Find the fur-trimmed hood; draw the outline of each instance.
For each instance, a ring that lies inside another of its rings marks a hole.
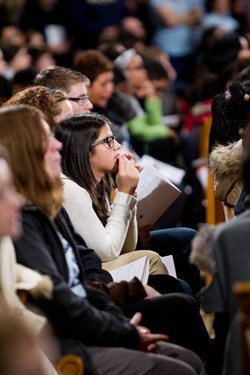
[[[242,142],[241,140],[237,142],[230,144],[227,146],[219,145],[214,148],[209,157],[208,163],[210,172],[214,175],[214,188],[215,194],[217,199],[223,202],[226,206],[230,207],[234,207],[238,199],[243,186],[241,164],[242,166]]]
[[[241,177],[242,150],[242,140],[228,145],[227,146],[221,145],[216,146],[213,150],[209,156],[208,164],[210,172],[220,178],[220,176],[230,176],[234,179]]]

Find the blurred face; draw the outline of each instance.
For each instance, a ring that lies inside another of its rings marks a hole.
[[[113,147],[109,147],[108,143],[104,141],[92,147],[90,155],[90,161],[93,173],[98,182],[103,178],[106,173],[114,171],[116,167],[118,161],[119,153],[121,146],[115,139],[113,142]],[[99,136],[94,143],[104,140],[108,137],[113,135],[109,125],[105,124],[100,130]]]
[[[214,3],[214,10],[220,12],[226,12],[228,11],[230,7],[229,0],[215,0]]]
[[[17,71],[29,68],[31,65],[31,57],[28,53],[27,49],[23,47],[22,49],[21,47],[12,60],[10,64],[12,68],[16,71]]]
[[[54,136],[51,132],[48,124],[43,119],[43,124],[46,130],[46,132],[48,136],[48,146],[44,157],[45,165],[48,171],[52,177],[57,178],[55,177],[60,177],[61,169],[61,159],[60,150],[62,149],[62,145]]]
[[[5,236],[10,236],[15,239],[21,232],[21,219],[20,210],[22,202],[21,196],[16,192],[13,186],[11,178],[11,174],[8,166],[5,160],[0,159],[0,237]]]
[[[168,86],[168,80],[164,78],[163,78],[156,80],[152,80],[153,86],[154,84],[155,92],[158,94],[156,95],[162,96],[167,88]]]
[[[61,113],[59,115],[55,116],[54,120],[57,122],[55,123],[57,123],[68,116],[72,116],[74,114],[73,112],[73,108],[71,102],[68,100],[64,100],[58,103],[61,109]]]
[[[145,38],[146,34],[146,32],[142,22],[137,18],[135,17],[125,17],[122,22],[122,25],[123,29],[130,32],[134,35],[140,38]]]
[[[52,65],[55,65],[55,59],[54,59],[52,54],[48,52],[49,53],[44,53],[37,61],[35,65],[36,71],[39,72],[43,70]]]
[[[93,104],[102,108],[106,107],[114,89],[113,77],[113,73],[114,72],[110,71],[109,72],[105,72],[98,75],[96,79],[92,82],[91,86],[88,89],[90,99]]]
[[[67,94],[68,98],[70,98],[70,101],[72,105],[74,115],[75,114],[79,114],[88,113],[92,110],[93,106],[89,99],[87,98],[88,92],[87,94],[87,89],[85,83],[81,82],[77,82],[79,83],[73,84],[70,88],[70,89]],[[84,97],[84,99],[80,99]]]
[[[126,69],[128,79],[131,85],[136,88],[140,88],[144,83],[145,79],[147,79],[147,75],[146,71],[144,67],[142,58],[138,55],[135,55],[127,66]]]

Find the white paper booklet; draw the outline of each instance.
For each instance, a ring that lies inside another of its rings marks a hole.
[[[167,255],[169,256],[160,257],[162,258],[162,262],[163,262],[166,268],[169,275],[174,277],[177,278],[176,270],[175,267],[174,260],[172,255]]]
[[[171,165],[163,162],[154,158],[149,155],[144,154],[138,162],[140,163],[142,169],[143,168],[147,165],[147,166],[152,165],[159,170],[162,174],[168,178],[175,184],[180,184],[185,174],[185,170]]]
[[[137,213],[138,226],[140,227],[149,224],[153,225],[156,221],[163,213],[174,201],[181,193],[181,192],[166,176],[162,175],[160,171],[151,165],[146,165],[141,172],[139,182],[137,189],[138,196]]]
[[[113,278],[114,282],[119,282],[123,280],[128,281],[132,280],[135,275],[143,284],[147,284],[149,273],[149,261],[147,256],[146,256],[137,260],[125,265],[115,269],[111,271],[109,271]]]

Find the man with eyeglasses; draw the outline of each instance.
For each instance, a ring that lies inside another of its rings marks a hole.
[[[71,102],[74,115],[88,113],[93,109],[93,105],[88,96],[87,88],[90,84],[90,80],[84,74],[77,70],[62,67],[58,66],[50,66],[37,74],[34,81],[34,85],[39,85],[44,86],[48,88],[55,89],[60,89],[66,92],[68,100]],[[112,129],[120,143],[123,141],[123,134],[119,126],[112,124]]]
[[[48,87],[54,89],[60,89],[65,91],[67,95],[68,100],[71,102],[74,114],[79,114],[88,113],[92,110],[93,106],[88,97],[87,91],[87,87],[90,83],[88,78],[83,74],[75,70],[58,66],[51,66],[41,71],[35,78],[34,84]]]

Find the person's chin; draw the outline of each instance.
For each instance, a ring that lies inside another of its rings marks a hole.
[[[109,100],[104,99],[103,100],[99,102],[98,106],[101,108],[105,108],[104,109],[107,107],[108,101]]]
[[[114,165],[112,171],[111,169],[111,173],[117,173],[118,169],[118,163],[117,161]]]
[[[18,239],[22,234],[23,233],[22,220],[20,219],[18,220],[14,223],[13,224],[12,229],[10,235],[10,237],[14,240]]]
[[[53,177],[56,178],[60,177],[60,176],[62,172],[62,170],[61,165],[59,166],[55,166],[54,170],[53,171]]]

